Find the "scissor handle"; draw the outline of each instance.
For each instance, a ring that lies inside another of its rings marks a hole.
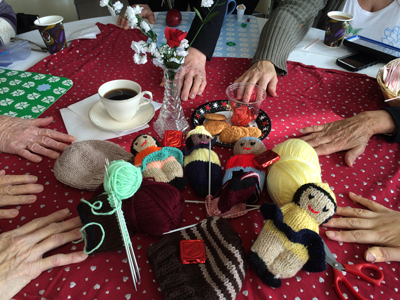
[[[345,268],[346,271],[360,277],[361,278],[366,281],[375,285],[376,286],[380,286],[384,278],[384,275],[382,271],[375,264],[367,263],[363,263],[359,264],[356,264],[352,265],[346,264],[342,264]],[[370,269],[375,271],[379,274],[379,278],[376,279],[366,275],[361,271],[364,269]]]
[[[333,269],[334,283],[334,287],[338,296],[341,300],[347,300],[343,295],[343,294],[339,287],[339,282],[342,282],[347,288],[354,297],[359,300],[367,300],[367,299],[361,296],[353,287],[345,277],[345,275],[340,271],[334,268]]]

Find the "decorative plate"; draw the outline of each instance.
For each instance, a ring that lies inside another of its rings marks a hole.
[[[206,120],[204,117],[205,114],[210,113],[219,113],[224,114],[227,118],[227,122],[231,124],[230,121],[231,114],[230,111],[230,106],[228,100],[218,100],[216,101],[212,101],[204,104],[195,109],[191,117],[191,122],[193,129],[197,126],[202,125]],[[248,126],[254,127],[258,127],[261,131],[263,135],[258,139],[262,140],[267,137],[271,130],[271,121],[268,115],[264,111],[260,109],[259,113],[256,119],[249,123]],[[216,144],[222,146],[228,147],[232,147],[235,145],[233,144],[222,143],[217,135],[217,140]]]

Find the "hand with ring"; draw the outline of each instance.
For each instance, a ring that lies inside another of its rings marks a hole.
[[[68,143],[74,142],[74,137],[51,129],[39,128],[53,123],[53,117],[32,119],[31,120],[5,116],[0,116],[0,151],[12,154],[16,154],[33,162],[39,162],[43,159],[40,155],[55,159],[59,157],[60,153],[68,147]]]
[[[206,56],[200,51],[195,48],[189,48],[189,54],[185,58],[185,63],[180,75],[181,99],[184,101],[188,100],[188,98],[193,99],[198,95],[202,95],[207,84],[206,79],[205,67],[206,63]]]

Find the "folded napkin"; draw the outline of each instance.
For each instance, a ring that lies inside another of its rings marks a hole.
[[[148,123],[130,130],[124,131],[109,131],[98,128],[89,119],[89,109],[100,100],[98,94],[95,94],[66,108],[60,109],[60,112],[64,121],[68,134],[73,135],[75,138],[74,142],[78,142],[88,140],[106,140],[130,134],[144,129],[149,127]],[[152,100],[152,104],[156,111],[163,105]]]
[[[96,39],[96,35],[101,33],[101,32],[97,25],[93,25],[88,27],[77,30],[65,28],[65,32],[67,40],[67,41],[71,41],[77,39]]]

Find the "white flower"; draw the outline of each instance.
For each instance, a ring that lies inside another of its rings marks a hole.
[[[116,14],[114,10],[111,6],[107,6],[108,9],[110,14],[112,15],[110,16],[116,16]]]
[[[188,51],[187,51],[183,48],[178,47],[176,51],[176,55],[178,56],[185,57],[188,55]]]
[[[147,33],[150,29],[151,31],[151,28],[148,23],[144,20],[142,20],[140,24],[141,29],[143,29],[143,31]]]
[[[133,28],[137,25],[138,21],[136,16],[135,13],[134,9],[130,6],[128,6],[126,10],[126,17],[131,28]]]
[[[179,48],[184,48],[184,49],[189,47],[189,43],[187,39],[183,39],[180,43]]]
[[[182,64],[184,62],[184,58],[180,59],[179,59],[175,57],[171,58],[167,61],[170,62],[174,62],[178,64]]]
[[[202,0],[201,5],[201,7],[211,7],[214,3],[214,1],[212,0]]]
[[[148,45],[148,53],[149,51],[151,55],[154,55],[155,51],[159,52],[158,51],[157,46],[155,42],[150,42]]]
[[[137,64],[143,64],[147,63],[147,56],[144,54],[135,53],[133,57],[134,62]]]
[[[113,4],[113,7],[116,13],[119,14],[121,11],[123,7],[123,4],[119,1],[117,1],[117,2]]]
[[[153,58],[153,64],[157,67],[162,67],[163,65],[163,61],[157,58]]]
[[[133,9],[134,14],[136,15],[137,14],[141,14],[141,12],[143,9],[143,7],[141,7],[138,5],[136,5]]]
[[[109,1],[107,0],[100,0],[100,6],[103,7],[107,6]]]
[[[131,45],[131,47],[135,52],[136,53],[141,54],[146,52],[145,46],[146,48],[147,44],[145,42],[141,41],[137,42],[133,41]]]

